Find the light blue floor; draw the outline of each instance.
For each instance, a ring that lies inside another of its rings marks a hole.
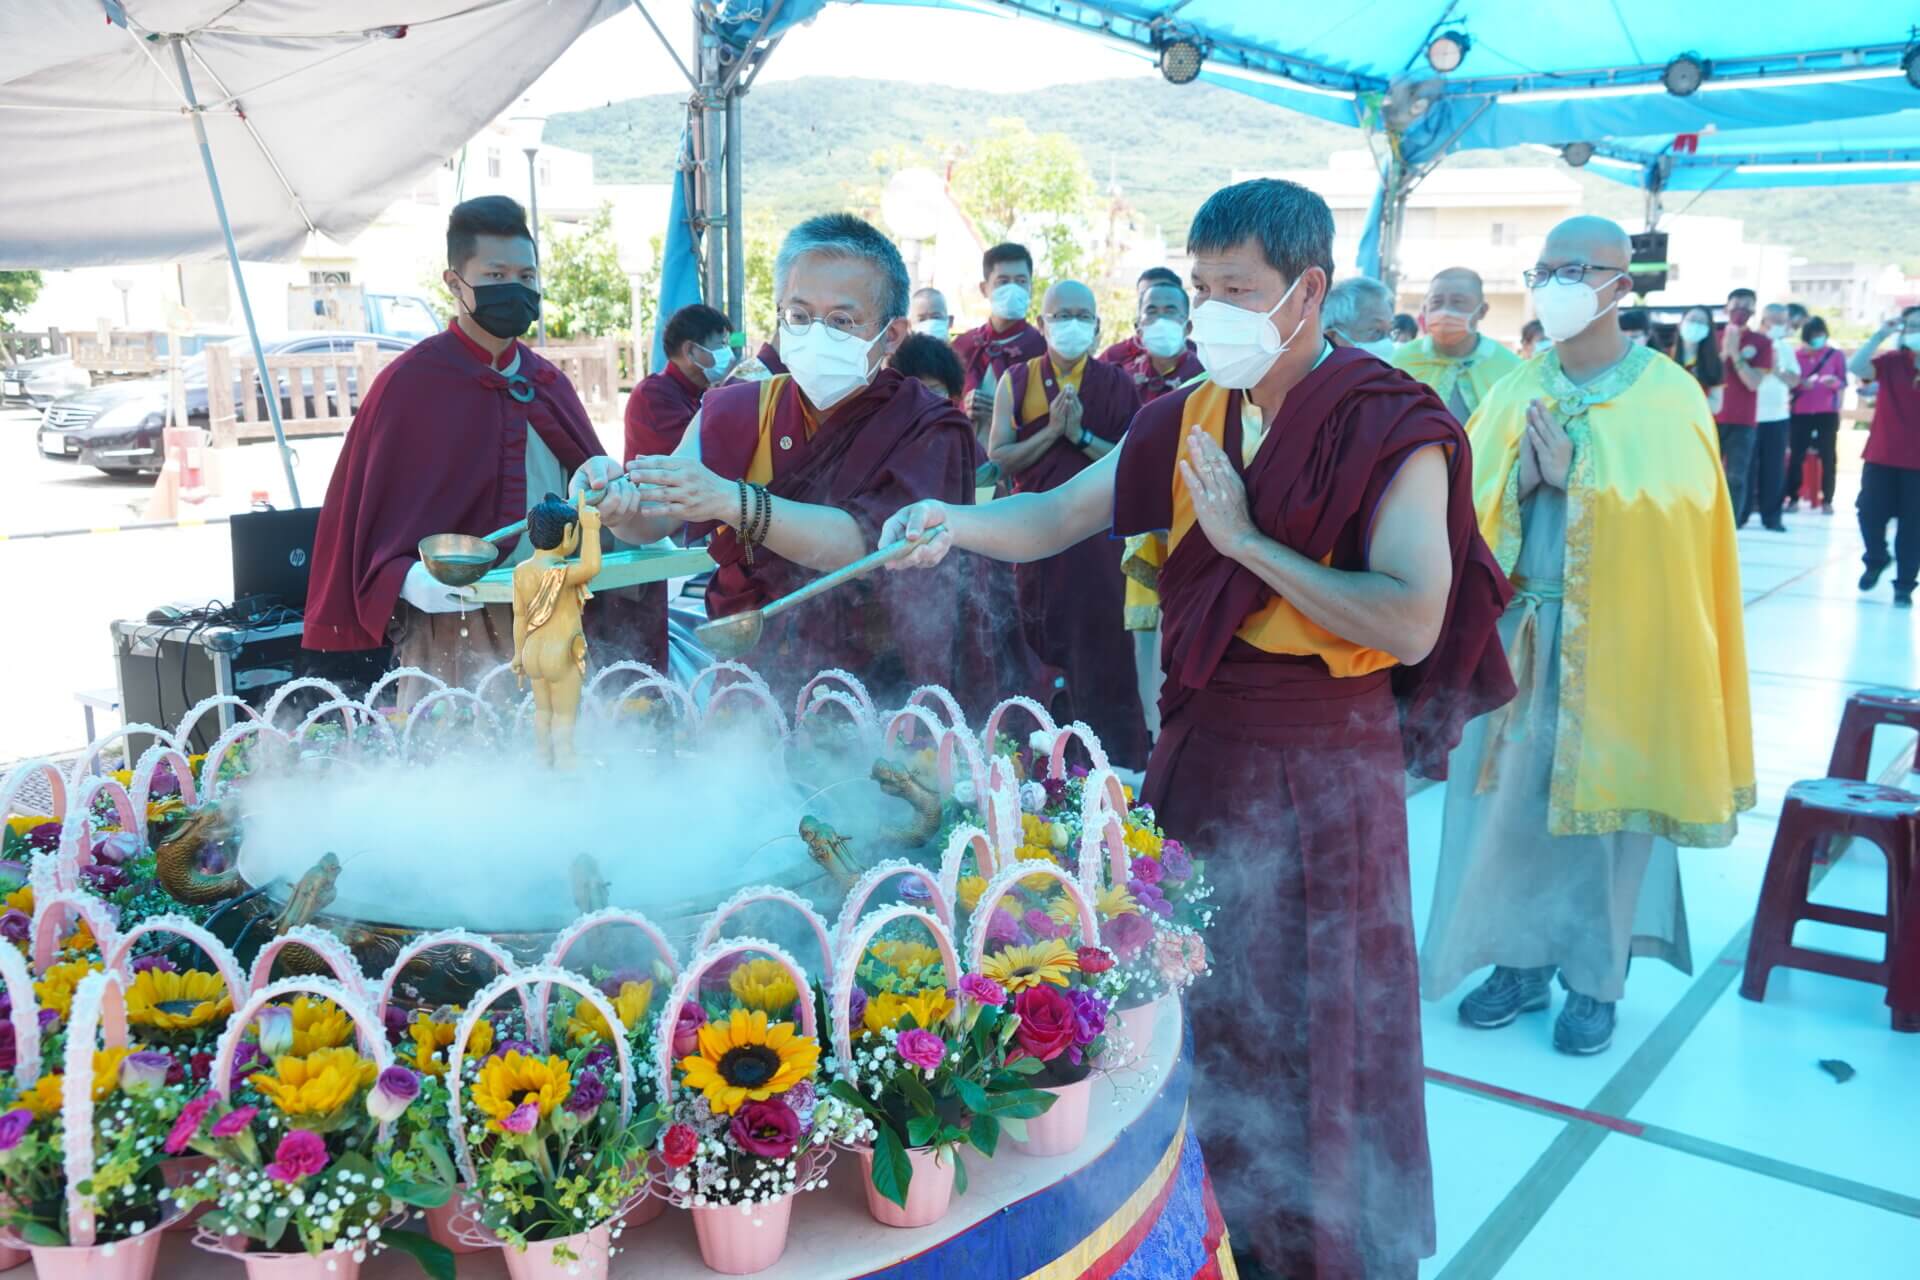
[[[1471,1031],[1458,1022],[1453,1006],[1474,981],[1423,1010],[1440,1251],[1421,1268],[1422,1277],[1623,1280],[1920,1277],[1920,1037],[1892,1033],[1882,989],[1808,973],[1776,969],[1764,1005],[1738,996],[1745,941],[1782,796],[1792,781],[1823,775],[1846,695],[1864,685],[1920,686],[1915,613],[1893,609],[1887,584],[1862,597],[1852,471],[1843,471],[1838,515],[1789,514],[1787,535],[1749,529],[1740,540],[1760,799],[1730,850],[1682,850],[1682,874],[1693,939],[1694,976],[1654,963],[1633,967],[1612,1050],[1591,1059],[1568,1058],[1551,1049],[1552,1012],[1528,1016],[1500,1032]],[[1885,863],[1872,848],[1855,848],[1821,882],[1816,899],[1871,910],[1885,910]],[[1424,929],[1440,830],[1442,789],[1417,794],[1409,803],[1416,928]],[[1880,939],[1810,923],[1797,935],[1800,942],[1877,957]],[[1912,734],[1881,733],[1874,770],[1895,766],[1912,744]],[[1843,1085],[1817,1066],[1821,1059],[1842,1059],[1858,1073]]]

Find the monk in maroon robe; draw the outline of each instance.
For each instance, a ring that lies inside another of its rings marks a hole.
[[[1131,381],[1118,369],[1088,357],[1099,326],[1092,290],[1077,281],[1061,281],[1050,287],[1041,307],[1049,353],[1011,368],[997,392],[989,455],[1011,479],[1014,492],[1043,492],[1058,487],[1111,451],[1123,437],[1139,403]],[[1124,627],[1125,583],[1117,544],[1096,537],[1049,558],[1015,566],[1022,620],[1030,644],[1045,662],[1065,673],[1064,701],[1055,699],[1059,719],[1086,721],[1101,740],[1111,761],[1131,770],[1145,767],[1149,741],[1134,667],[1132,638]]]
[[[834,215],[807,220],[790,232],[778,256],[776,285],[781,311],[781,355],[791,373],[714,390],[673,456],[637,458],[628,468],[643,497],[637,520],[613,526],[622,536],[655,537],[682,523],[713,534],[709,549],[719,566],[708,589],[708,613],[715,618],[762,606],[875,549],[879,527],[902,504],[928,497],[970,503],[979,454],[967,417],[916,379],[880,366],[907,334],[907,272],[892,242],[857,217]],[[744,660],[788,693],[823,668],[842,667],[865,679],[882,704],[897,705],[919,683],[942,683],[979,714],[1000,697],[1037,688],[1040,675],[1015,626],[1010,583],[978,559],[957,561],[948,573],[928,581],[870,576],[771,620],[757,649]]]
[[[641,380],[632,390],[625,411],[625,460],[647,454],[671,454],[699,407],[702,395],[723,380],[734,363],[734,350],[729,344],[731,325],[724,313],[700,303],[678,309],[666,324],[661,340],[667,357],[666,368]]]
[[[1140,291],[1137,330],[1141,345],[1138,354],[1120,365],[1133,381],[1143,405],[1195,379],[1205,371],[1188,336],[1190,302],[1184,286],[1178,284],[1156,283],[1147,285]]]
[[[935,564],[950,546],[1017,561],[1043,556],[1097,532],[1166,531],[1170,552],[1159,581],[1165,609],[1163,724],[1143,789],[1163,828],[1211,858],[1221,910],[1209,941],[1215,970],[1190,996],[1198,1066],[1193,1109],[1243,1276],[1312,1280],[1411,1280],[1435,1242],[1407,862],[1404,770],[1437,776],[1465,721],[1513,696],[1495,626],[1509,589],[1474,525],[1468,440],[1435,396],[1363,353],[1330,349],[1317,324],[1332,267],[1333,219],[1322,199],[1298,185],[1265,178],[1221,189],[1197,212],[1189,232],[1195,289],[1194,336],[1211,379],[1146,405],[1117,451],[1057,489],[970,508],[924,503],[895,517],[886,529],[922,544],[901,565]]]
[[[417,542],[437,533],[485,534],[520,520],[548,492],[584,487],[607,491],[603,509],[615,518],[627,511],[632,492],[615,461],[606,457],[583,405],[562,372],[516,338],[530,326],[540,306],[533,246],[518,205],[505,197],[484,197],[456,206],[449,223],[447,284],[460,309],[447,331],[417,344],[380,372],[361,403],[333,473],[316,531],[303,643],[308,649],[331,652],[371,650],[392,641],[396,665],[419,667],[446,681],[469,686],[512,655],[511,607],[470,603],[471,592],[434,583],[418,559]],[[632,589],[600,594],[586,616],[591,651],[598,664],[631,657],[659,665],[665,662],[665,615],[651,616]],[[524,537],[501,561],[509,564],[529,552]],[[419,691],[402,689],[403,703]]]
[[[963,394],[968,400],[974,424],[983,436],[990,423],[993,390],[1001,376],[1014,365],[1045,353],[1045,338],[1025,319],[1031,304],[1032,256],[1024,246],[1006,242],[989,248],[983,256],[982,294],[989,300],[990,316],[989,322],[955,336],[951,343],[965,370]]]
[[[1185,297],[1183,283],[1178,273],[1164,266],[1149,267],[1138,276],[1136,283],[1137,310],[1141,313],[1135,331],[1101,351],[1098,357],[1102,362],[1125,367],[1147,351],[1142,330],[1147,322],[1147,295],[1155,286],[1169,286],[1181,290],[1181,297]]]

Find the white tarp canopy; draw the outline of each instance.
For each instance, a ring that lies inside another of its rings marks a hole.
[[[224,246],[178,71],[176,38],[200,106],[240,258],[282,261],[297,256],[313,231],[345,242],[362,230],[401,192],[441,163],[512,102],[582,33],[628,0],[0,0],[0,268],[55,268],[218,257]]]

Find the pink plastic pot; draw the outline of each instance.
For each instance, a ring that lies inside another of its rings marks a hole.
[[[354,1260],[351,1254],[328,1251],[316,1256],[303,1251],[290,1253],[248,1253],[242,1257],[249,1280],[358,1280],[362,1264]]]
[[[1120,1030],[1130,1043],[1125,1049],[1116,1049],[1108,1060],[1113,1069],[1123,1069],[1133,1065],[1148,1055],[1153,1045],[1164,1000],[1163,998],[1141,1005],[1119,1010],[1117,1014]]]
[[[710,1270],[727,1275],[751,1275],[768,1269],[781,1259],[788,1237],[792,1200],[791,1193],[774,1201],[743,1206],[696,1208],[691,1209],[703,1260]]]
[[[443,1206],[423,1211],[429,1237],[457,1255],[480,1253],[499,1245],[471,1243],[471,1238],[486,1233],[470,1203],[456,1190]],[[460,1220],[459,1229],[455,1227],[456,1215]]]
[[[1050,1157],[1066,1155],[1077,1149],[1085,1139],[1089,1117],[1092,1077],[1077,1083],[1043,1090],[1056,1098],[1053,1106],[1043,1115],[1026,1120],[1027,1140],[1009,1142],[1014,1150],[1029,1156]]]
[[[873,1152],[863,1147],[859,1152],[869,1214],[882,1225],[899,1228],[917,1228],[929,1226],[943,1218],[949,1210],[955,1181],[955,1153],[951,1150],[909,1149],[907,1153],[912,1173],[905,1206],[898,1205],[879,1192],[873,1182]]]
[[[611,1251],[611,1224],[604,1223],[588,1231],[554,1240],[532,1242],[524,1251],[507,1245],[503,1249],[508,1275],[514,1280],[605,1280],[608,1274]]]
[[[644,1226],[660,1218],[665,1211],[668,1202],[656,1196],[649,1195],[643,1199],[622,1217],[623,1226],[628,1229]]]
[[[30,1252],[37,1280],[152,1280],[164,1230],[162,1226],[122,1241],[85,1246],[31,1246]]]
[[[177,1189],[186,1185],[215,1163],[211,1157],[190,1156],[176,1158],[165,1162],[162,1169],[163,1175],[169,1188]],[[201,1217],[214,1206],[209,1203],[200,1205],[176,1218],[165,1230],[172,1232],[190,1232]]]
[[[26,1249],[13,1247],[9,1245],[0,1244],[0,1272],[9,1271],[25,1264],[30,1261],[30,1254]]]

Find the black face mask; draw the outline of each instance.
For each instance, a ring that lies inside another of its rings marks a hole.
[[[517,282],[470,285],[475,301],[470,312],[475,322],[489,334],[502,339],[514,339],[524,335],[534,324],[540,312],[541,295],[537,290]]]

